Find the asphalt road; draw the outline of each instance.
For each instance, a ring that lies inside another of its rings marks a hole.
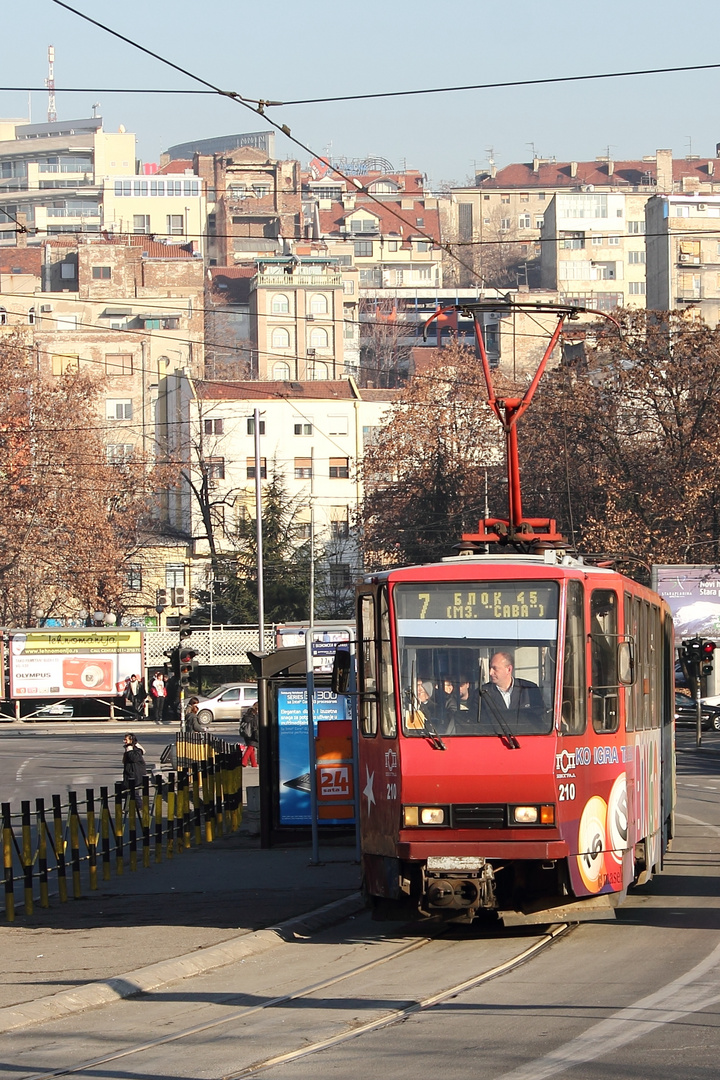
[[[97,789],[122,778],[123,733],[128,730],[134,731],[145,750],[146,761],[151,768],[159,763],[161,754],[166,745],[175,739],[177,725],[166,725],[161,728],[151,724],[128,726],[121,724],[82,724],[72,723],[42,724],[0,725],[0,801],[11,803],[14,809],[19,809],[20,801],[44,797],[47,802],[52,794],[64,795],[73,789],[82,798],[87,787]],[[237,736],[237,725],[230,723],[213,725],[210,731],[217,736],[232,739]]]

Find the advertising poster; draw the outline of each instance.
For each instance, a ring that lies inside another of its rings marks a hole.
[[[92,697],[115,696],[118,685],[133,674],[144,676],[143,638],[140,631],[128,629],[106,630],[78,629],[9,632],[10,697],[15,698]]]
[[[307,688],[279,688],[277,694],[279,793],[279,825],[311,825]],[[316,688],[313,698],[313,713],[315,725],[322,721],[334,721],[345,719],[344,707],[345,699],[340,699],[328,688]]]
[[[653,569],[653,587],[667,602],[672,612],[677,641],[695,636],[720,641],[720,567],[708,565],[655,565]]]

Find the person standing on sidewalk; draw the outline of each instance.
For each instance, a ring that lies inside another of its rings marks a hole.
[[[143,804],[143,797],[142,782],[147,772],[147,768],[144,757],[144,749],[138,742],[136,736],[132,733],[126,733],[124,737],[123,770],[123,782],[127,786],[129,794],[131,784],[134,784],[134,798],[138,815],[141,819]]]
[[[259,743],[259,721],[258,702],[256,701],[246,712],[239,726],[239,733],[246,743],[242,753],[242,766],[258,767],[257,754]]]
[[[165,708],[166,686],[165,681],[161,672],[156,672],[151,687],[151,695],[153,702],[153,718],[156,723],[162,723]]]

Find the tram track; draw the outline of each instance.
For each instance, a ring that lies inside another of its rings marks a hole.
[[[52,1080],[84,1074],[103,1066],[212,1033],[231,1025],[238,1025],[271,1010],[303,1000],[309,1001],[321,992],[394,962],[444,939],[446,928],[439,928],[437,932],[412,941],[386,955],[354,966],[346,970],[288,993],[271,997],[261,1003],[234,1008],[220,1018],[192,1025],[165,1035],[143,1041],[63,1067],[26,1074],[22,1080]],[[241,1080],[273,1067],[307,1057],[365,1034],[391,1025],[430,1008],[470,989],[508,973],[537,956],[571,931],[576,924],[562,923],[551,926],[528,946],[500,963],[424,997],[407,1001],[364,1022],[350,1024],[331,1035],[248,1063],[235,1071],[220,1073],[222,1080]],[[450,944],[451,949],[461,949],[468,943],[464,939]],[[248,995],[240,993],[233,996],[237,1001]],[[153,995],[149,993],[145,1000],[150,1003]],[[224,1004],[233,1001],[230,996]]]

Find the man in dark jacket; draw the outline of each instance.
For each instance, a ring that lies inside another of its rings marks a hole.
[[[127,732],[124,737],[123,772],[123,780],[128,790],[134,783],[134,797],[138,815],[142,814],[143,797],[142,782],[147,772],[143,747],[139,744],[135,735]]]
[[[544,718],[544,704],[541,692],[537,685],[527,680],[514,677],[514,657],[509,651],[498,650],[490,658],[490,681],[481,687],[481,715],[483,720],[501,728],[507,724],[513,732],[541,732],[547,730],[548,726]]]

